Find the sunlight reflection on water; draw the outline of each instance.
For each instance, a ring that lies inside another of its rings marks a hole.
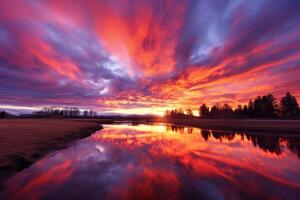
[[[121,125],[106,125],[104,129],[88,138],[78,141],[73,145],[39,161],[27,169],[19,173],[8,181],[4,196],[8,199],[300,199],[300,137],[264,136],[257,134],[250,135],[242,133],[222,132],[163,125],[139,125],[135,126],[123,124]]]

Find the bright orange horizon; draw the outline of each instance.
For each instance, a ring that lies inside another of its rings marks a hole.
[[[300,13],[300,4],[295,1],[284,2],[262,1],[242,1],[232,0],[216,4],[210,1],[129,1],[118,0],[113,2],[105,0],[60,1],[56,0],[34,1],[2,0],[0,6],[0,109],[9,110],[33,111],[45,106],[76,106],[80,108],[93,108],[100,114],[163,114],[165,110],[180,107],[184,109],[190,108],[196,112],[201,104],[205,103],[210,106],[219,103],[227,103],[234,107],[240,104],[245,104],[256,96],[271,93],[279,100],[286,92],[290,92],[300,100]]]

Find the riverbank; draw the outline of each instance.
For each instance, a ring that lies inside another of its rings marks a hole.
[[[78,139],[86,137],[98,130],[102,128],[99,121],[93,120],[75,119],[77,120],[59,119],[1,119],[0,122],[0,191],[5,180],[16,172],[26,168],[39,159],[56,150],[64,148],[74,141]]]
[[[191,119],[160,119],[159,122],[164,122],[182,126],[189,126],[201,128],[212,129],[224,130],[245,131],[260,131],[260,132],[264,131],[268,132],[285,133],[300,133],[300,120],[276,120],[254,119],[208,119],[195,118]]]

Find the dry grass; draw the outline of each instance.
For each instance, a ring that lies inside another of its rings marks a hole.
[[[88,136],[101,128],[101,125],[95,121],[79,120],[49,119],[0,119],[0,179],[28,166],[38,159],[44,156],[54,150],[66,147],[71,142],[76,139]]]

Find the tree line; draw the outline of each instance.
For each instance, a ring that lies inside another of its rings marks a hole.
[[[33,116],[40,117],[66,117],[70,118],[83,117],[89,118],[94,117],[98,116],[97,115],[96,111],[92,110],[85,110],[81,111],[76,107],[66,107],[62,108],[51,106],[53,107],[45,107],[41,110],[33,113]]]
[[[281,99],[278,105],[275,97],[271,94],[266,95],[262,96],[257,96],[254,100],[250,100],[247,105],[238,105],[236,109],[234,109],[228,104],[223,105],[219,104],[215,105],[210,108],[206,104],[202,104],[199,108],[199,116],[202,118],[210,118],[214,119],[219,118],[223,119],[230,118],[288,118],[286,119],[300,118],[300,111],[298,103],[295,97],[288,92]],[[192,110],[188,109],[186,113],[181,109],[175,109],[171,110],[167,110],[165,113],[165,118],[189,118],[194,117]]]

